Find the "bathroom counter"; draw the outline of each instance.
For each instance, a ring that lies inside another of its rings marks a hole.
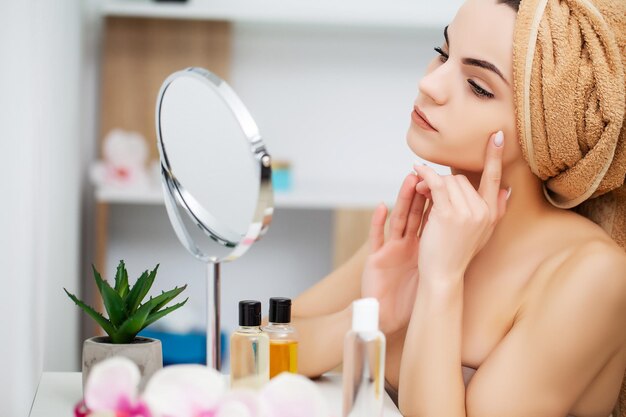
[[[44,372],[41,379],[30,415],[30,417],[74,417],[74,407],[82,396],[82,380],[80,372]],[[326,398],[331,409],[331,417],[337,417],[341,416],[342,401],[341,374],[335,373],[329,373],[314,381]],[[401,415],[387,394],[385,394],[384,417],[401,417]]]

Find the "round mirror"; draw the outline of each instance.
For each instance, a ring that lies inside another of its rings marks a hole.
[[[189,68],[173,74],[164,81],[158,97],[156,112],[158,146],[160,153],[162,176],[166,206],[171,222],[180,241],[195,257],[205,262],[215,263],[232,260],[242,255],[268,228],[273,209],[273,198],[271,186],[271,161],[259,134],[256,124],[241,101],[225,82],[209,71],[198,68]]]

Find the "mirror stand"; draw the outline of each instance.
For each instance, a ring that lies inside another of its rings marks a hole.
[[[210,261],[207,265],[207,307],[206,340],[206,360],[207,366],[211,367],[219,371],[221,370],[221,346],[220,313],[220,262],[211,263]]]

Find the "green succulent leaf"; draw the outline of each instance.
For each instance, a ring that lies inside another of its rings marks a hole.
[[[141,305],[137,312],[143,309],[148,309],[148,314],[153,313],[158,311],[160,307],[165,305],[186,288],[186,285],[180,288],[176,288],[172,290],[162,293],[156,297],[152,298],[152,297],[145,303]]]
[[[116,291],[110,286],[108,282],[103,279],[93,265],[92,266],[93,272],[96,283],[103,300],[104,305],[108,314],[110,321],[114,327],[117,327],[123,323],[127,316],[125,310],[124,301]]]
[[[159,265],[157,264],[154,270],[149,273],[146,271],[139,277],[127,296],[126,300],[126,309],[128,314],[131,315],[135,313],[139,307],[141,302],[145,297],[149,291],[154,281]]]
[[[161,301],[154,306],[150,313],[155,313],[171,301],[183,291],[186,289],[187,285],[185,285],[179,288],[177,287],[172,290],[166,292],[162,292],[162,294],[155,298]]]
[[[96,321],[109,336],[111,336],[115,333],[115,329],[111,323],[99,313],[91,307],[87,305],[76,297],[76,296],[70,293],[64,288],[65,292],[72,301]]]
[[[117,329],[116,336],[112,338],[113,343],[128,343],[133,340],[138,332],[143,328],[153,306],[152,304],[153,298],[150,301],[139,307],[135,313],[131,316]]]
[[[117,270],[115,278],[115,290],[123,300],[129,291],[128,274],[127,270],[126,270],[124,261],[120,260]]]
[[[131,343],[135,338],[137,334],[143,326],[147,317],[139,314],[135,314],[124,322],[111,337],[111,339],[114,344]]]
[[[158,314],[158,306],[162,306],[171,300],[186,288],[184,285],[183,287],[164,292],[158,296],[150,299],[138,308],[135,313],[124,322],[117,330],[118,335],[116,336],[125,340],[130,338],[131,342],[137,333],[147,326],[146,322],[151,313]],[[113,343],[127,343],[125,342],[116,342],[112,336]],[[154,322],[158,318],[154,318],[150,323]]]
[[[183,306],[188,300],[188,298],[182,302],[169,307],[162,310],[151,313],[147,318],[142,328],[142,329],[148,326],[166,315]]]
[[[141,302],[140,293],[142,289],[146,284],[146,280],[148,280],[149,276],[148,270],[144,271],[131,288],[125,300],[126,309],[128,314],[132,314],[136,309]]]

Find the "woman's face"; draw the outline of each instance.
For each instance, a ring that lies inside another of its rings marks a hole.
[[[513,99],[513,35],[516,13],[511,7],[492,0],[467,0],[446,30],[447,40],[442,33],[442,43],[436,56],[428,67],[427,72],[419,84],[419,91],[407,136],[408,145],[420,158],[463,171],[477,172],[482,171],[486,144],[492,134],[502,129],[505,140],[504,163],[520,156],[520,150],[517,140]],[[417,113],[421,113],[426,117],[433,129],[429,128]]]

